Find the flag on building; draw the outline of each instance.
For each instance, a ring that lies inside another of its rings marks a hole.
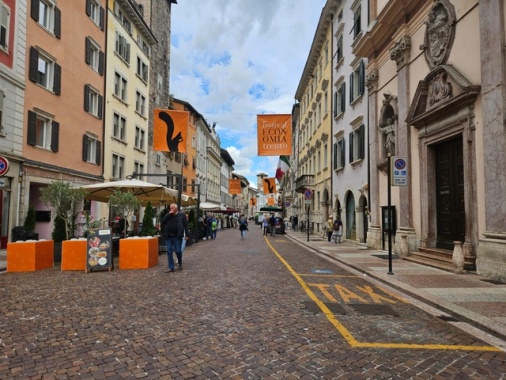
[[[280,156],[276,172],[275,177],[278,181],[283,177],[290,167],[289,162],[288,156],[284,155]]]

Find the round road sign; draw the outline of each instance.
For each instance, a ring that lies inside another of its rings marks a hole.
[[[4,157],[0,156],[0,176],[2,176],[6,174],[8,172],[9,168],[9,161]]]
[[[306,188],[304,192],[304,195],[306,200],[310,200],[312,197],[313,193],[311,189],[307,188]]]

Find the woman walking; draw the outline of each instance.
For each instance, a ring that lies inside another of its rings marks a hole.
[[[246,236],[246,231],[248,231],[248,224],[247,220],[243,214],[242,214],[239,219],[239,227],[241,235],[241,238],[244,240]]]

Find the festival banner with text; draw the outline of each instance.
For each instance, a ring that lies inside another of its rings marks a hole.
[[[189,119],[189,111],[181,111],[158,109],[154,109],[153,132],[153,150],[157,151],[187,153],[187,138]]]
[[[232,195],[242,194],[241,187],[241,180],[239,179],[229,179],[229,194]]]
[[[292,127],[291,114],[268,114],[266,115],[257,115],[257,129],[258,151],[258,156],[275,156],[286,155],[290,156],[292,152]]]

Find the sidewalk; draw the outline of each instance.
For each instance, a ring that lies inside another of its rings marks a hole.
[[[388,251],[378,251],[346,241],[340,244],[330,243],[319,235],[310,235],[308,243],[306,234],[287,230],[287,236],[310,249],[314,250],[331,258],[366,275],[401,291],[406,294],[450,315],[460,321],[468,323],[501,339],[506,341],[506,284],[495,282],[479,276],[473,273],[461,274],[456,274],[403,260],[394,255],[392,259],[392,274],[388,274],[389,268]]]

